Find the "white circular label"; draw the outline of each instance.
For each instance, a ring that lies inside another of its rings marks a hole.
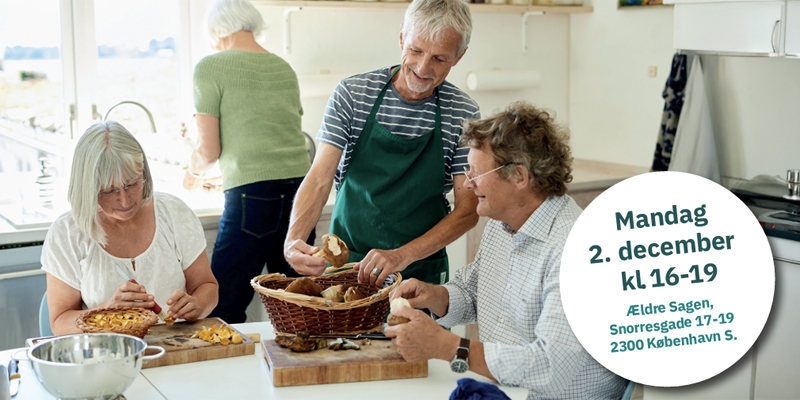
[[[760,334],[769,316],[775,287],[774,263],[766,236],[752,212],[734,195],[720,185],[699,176],[678,172],[655,172],[632,177],[611,187],[596,198],[583,212],[571,231],[562,256],[560,283],[564,310],[575,335],[591,355],[606,368],[627,379],[650,386],[671,387],[693,384],[713,377],[730,367],[748,351]]]

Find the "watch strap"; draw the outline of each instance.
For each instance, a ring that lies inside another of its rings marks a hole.
[[[460,359],[467,360],[469,352],[469,346],[470,342],[469,340],[465,338],[461,338],[459,346],[456,353],[456,358]]]

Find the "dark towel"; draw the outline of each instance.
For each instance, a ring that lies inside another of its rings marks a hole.
[[[652,171],[667,171],[670,163],[673,144],[682,108],[684,103],[685,89],[687,82],[687,55],[675,54],[672,61],[672,67],[671,72],[667,80],[662,96],[665,101],[660,128],[657,140],[652,167]]]
[[[470,378],[463,378],[458,381],[458,386],[452,393],[449,400],[511,400],[501,389],[492,384],[480,382]]]

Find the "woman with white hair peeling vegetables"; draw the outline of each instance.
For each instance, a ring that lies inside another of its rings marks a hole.
[[[171,318],[193,320],[207,316],[217,303],[218,285],[211,271],[205,249],[206,243],[199,220],[189,207],[172,195],[154,192],[152,179],[144,152],[132,134],[117,122],[109,121],[91,126],[78,141],[74,155],[68,194],[72,209],[58,218],[50,227],[43,246],[41,261],[43,270],[47,272],[47,296],[51,328],[56,335],[80,332],[75,325],[75,319],[83,310],[117,306],[153,308],[155,304],[161,305]],[[116,270],[120,265],[138,284],[127,280]]]
[[[198,144],[191,158],[184,182],[185,189],[193,190],[203,185],[203,175],[218,159],[221,172],[225,204],[214,249],[211,268],[221,288],[219,303],[211,315],[232,323],[246,322],[245,310],[255,294],[249,283],[253,277],[261,274],[265,264],[269,272],[298,276],[285,260],[281,244],[287,232],[293,198],[311,165],[301,127],[302,106],[296,73],[287,62],[262,47],[256,40],[263,28],[263,17],[248,0],[219,0],[210,5],[206,20],[206,28],[212,45],[218,52],[205,57],[196,65],[194,73],[194,95],[198,133]],[[312,230],[304,239],[314,241]]]

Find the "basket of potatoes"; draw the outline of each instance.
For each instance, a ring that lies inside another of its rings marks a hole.
[[[311,335],[332,334],[354,334],[381,330],[389,308],[389,294],[402,280],[400,273],[391,274],[381,289],[357,281],[357,271],[352,270],[353,263],[338,265],[332,263],[333,267],[329,268],[325,275],[314,277],[289,278],[279,274],[270,274],[258,276],[251,280],[251,285],[258,293],[266,309],[275,332],[279,334],[293,334],[305,332]],[[324,235],[323,240],[327,248],[328,236],[337,241],[337,247],[346,251],[346,246],[336,235]]]

